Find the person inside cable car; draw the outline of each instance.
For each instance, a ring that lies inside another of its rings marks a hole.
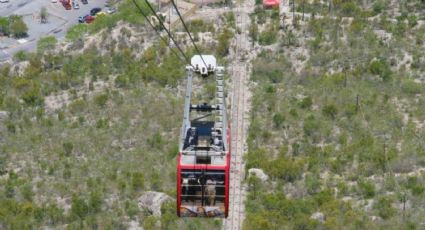
[[[211,206],[215,206],[216,190],[216,182],[212,177],[208,177],[207,181],[206,179],[206,184],[205,195],[207,198],[208,204]]]

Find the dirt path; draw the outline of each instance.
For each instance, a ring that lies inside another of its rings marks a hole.
[[[231,112],[232,126],[232,151],[230,179],[230,188],[229,217],[223,223],[223,229],[230,229],[234,230],[241,229],[245,215],[245,210],[244,203],[246,196],[246,186],[243,185],[245,164],[243,161],[243,156],[247,150],[246,145],[246,141],[249,117],[248,114],[250,93],[248,87],[248,82],[251,68],[250,64],[250,60],[243,60],[241,56],[249,57],[252,55],[244,55],[254,51],[248,39],[249,24],[250,22],[248,14],[254,9],[253,2],[242,2],[234,10],[236,18],[237,26],[241,29],[241,33],[236,35],[233,41],[235,48],[235,52],[231,53],[233,62],[231,66],[232,82],[232,108]]]

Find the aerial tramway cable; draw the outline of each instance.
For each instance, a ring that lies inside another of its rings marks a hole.
[[[186,60],[188,64],[192,66],[194,68],[191,63],[190,59],[186,56],[182,50],[178,45],[178,44],[175,40],[171,33],[164,25],[161,19],[157,14],[155,10],[154,10],[152,6],[149,2],[150,1],[146,0],[145,1],[147,5],[153,13],[157,19],[162,28],[165,30],[169,37],[171,39],[182,54]],[[132,0],[134,1],[136,0]]]
[[[189,36],[190,39],[196,50],[196,51],[201,58],[205,66],[205,68],[209,68],[208,67],[202,56],[191,35],[191,34],[188,29],[178,9],[176,4],[175,4],[174,0],[170,0],[176,10],[177,13],[184,27],[184,28]],[[146,1],[148,0],[144,0]]]
[[[166,31],[171,40],[173,41],[180,53],[183,55],[184,59],[183,61],[187,62],[190,66],[191,64],[191,63],[189,59],[185,54],[171,35],[169,31],[167,30],[158,16],[150,4],[147,0],[145,0],[148,6],[155,15],[155,16],[158,20],[162,28],[164,28]],[[152,23],[147,16],[143,11],[136,1],[137,0],[132,0],[132,1],[136,7],[154,30],[160,38],[165,44],[169,44],[168,43],[161,35]],[[180,57],[175,50],[174,50],[168,45],[168,46],[173,53],[178,57],[181,59],[181,55]]]

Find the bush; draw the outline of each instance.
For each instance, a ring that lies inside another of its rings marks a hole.
[[[279,113],[275,113],[273,117],[273,121],[274,125],[276,128],[280,128],[282,124],[285,120],[285,116],[283,114]]]
[[[44,101],[44,99],[40,92],[40,90],[38,86],[33,85],[33,86],[29,87],[31,88],[27,90],[26,91],[22,96],[22,98],[26,105],[33,106],[39,106],[43,105]]]
[[[354,16],[359,12],[359,8],[357,7],[356,3],[350,2],[345,2],[347,3],[343,3],[342,8],[341,10],[344,16]]]
[[[378,215],[382,218],[384,219],[388,219],[396,214],[396,209],[392,206],[393,200],[388,197],[380,197],[375,203],[373,207],[374,209],[378,211]]]
[[[139,172],[136,172],[132,174],[131,181],[133,189],[136,190],[136,191],[144,188],[144,176],[143,174]]]
[[[423,86],[419,83],[417,83],[411,80],[407,80],[403,82],[402,86],[402,90],[404,93],[412,95],[419,94],[423,92]]]
[[[73,148],[74,147],[72,142],[64,142],[62,145],[66,156],[70,156],[72,154]]]
[[[74,194],[72,197],[71,206],[71,212],[70,212],[72,217],[80,219],[84,219],[89,212],[89,208],[85,200]]]
[[[365,198],[373,198],[375,195],[375,188],[374,184],[368,181],[364,180],[359,180],[358,182],[358,186],[361,193]]]
[[[220,33],[220,34],[218,37],[218,43],[217,50],[217,54],[223,57],[227,55],[229,52],[230,44],[230,40],[233,36],[233,32],[226,28]]]
[[[95,104],[101,107],[104,107],[105,106],[107,102],[109,97],[108,98],[108,94],[100,94],[98,95],[94,98],[94,100]]]
[[[379,1],[375,1],[373,4],[373,11],[378,14],[379,13],[381,13],[385,8],[385,2],[382,0],[377,0]]]
[[[299,104],[301,108],[306,109],[310,109],[313,103],[312,98],[308,96],[304,98],[303,98]]]
[[[303,128],[304,134],[308,136],[312,136],[316,133],[318,133],[320,128],[320,124],[314,116],[308,116],[304,121]]]
[[[68,29],[66,36],[66,40],[67,39],[71,41],[75,41],[78,39],[82,38],[85,33],[87,33],[88,29],[87,24],[77,24]]]
[[[118,75],[115,79],[115,86],[118,88],[122,88],[128,86],[129,82],[129,80],[127,76],[125,75]]]
[[[337,114],[338,113],[337,108],[335,105],[331,104],[324,106],[322,110],[322,113],[326,116],[331,117],[329,118],[335,119]]]
[[[102,200],[102,196],[99,192],[95,191],[93,192],[91,192],[89,199],[88,206],[90,213],[94,213],[93,214],[97,213],[101,211],[102,204],[103,198]]]
[[[57,41],[57,39],[53,36],[49,36],[41,38],[40,38],[37,43],[37,51],[39,54],[43,54],[46,51],[52,50],[55,48]]]
[[[262,45],[270,45],[275,43],[277,39],[277,34],[269,31],[264,31],[266,32],[262,32],[259,37],[259,44]]]
[[[392,73],[389,65],[386,61],[382,60],[375,60],[371,62],[369,66],[369,70],[372,74],[379,75],[384,81],[388,81],[390,78]]]
[[[28,54],[26,51],[22,50],[19,51],[14,54],[13,60],[14,59],[16,61],[25,61],[29,59]]]

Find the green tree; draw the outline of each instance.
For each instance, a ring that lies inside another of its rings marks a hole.
[[[22,18],[22,16],[12,15],[13,16],[9,16],[9,22],[10,32],[14,37],[19,38],[25,37],[27,36],[28,28],[26,24],[24,22]]]
[[[42,7],[40,11],[40,22],[44,24],[47,23],[48,13],[46,7]]]
[[[8,36],[10,33],[10,28],[9,21],[8,19],[4,17],[0,17],[0,35],[3,36]]]

